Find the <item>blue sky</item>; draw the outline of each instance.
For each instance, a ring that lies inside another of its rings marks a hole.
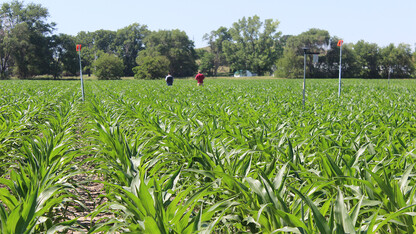
[[[416,0],[350,0],[346,1],[332,0],[259,0],[255,1],[243,0],[145,0],[52,0],[24,0],[25,4],[31,2],[40,4],[48,9],[50,14],[50,21],[57,22],[57,29],[54,33],[63,33],[74,35],[81,31],[93,31],[101,29],[116,30],[134,23],[147,25],[150,30],[169,29],[179,29],[186,32],[190,39],[194,40],[197,48],[206,46],[206,42],[202,40],[203,35],[222,26],[229,28],[235,22],[244,17],[258,15],[262,21],[269,19],[280,20],[279,30],[284,34],[296,35],[306,31],[311,28],[317,28],[327,30],[331,36],[341,37],[346,42],[355,42],[362,40],[384,46],[390,43],[398,44],[403,43],[409,44],[414,48],[416,41]],[[0,2],[9,2],[9,0],[0,0]]]

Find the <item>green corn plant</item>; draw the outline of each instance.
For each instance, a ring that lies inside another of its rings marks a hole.
[[[66,193],[65,195],[64,189],[73,187],[63,184],[54,185],[41,189],[41,185],[31,183],[28,188],[20,187],[16,186],[12,187],[12,191],[18,189],[25,190],[25,197],[15,195],[4,188],[0,189],[0,198],[7,208],[1,207],[0,216],[0,230],[4,233],[37,233],[35,232],[50,230],[58,226],[68,228],[77,221],[76,219],[64,222],[62,221],[63,217],[59,217],[54,210],[74,196]],[[24,182],[22,182],[23,178],[17,176],[13,176],[14,181],[15,182],[22,186]],[[12,184],[13,182],[5,182],[3,179],[1,182],[5,184]]]
[[[68,227],[73,224],[75,220],[67,222],[63,225],[62,221],[66,221],[65,214],[59,215],[60,211],[64,209],[63,204],[74,199],[75,195],[67,191],[75,187],[67,182],[70,177],[75,174],[70,163],[74,155],[68,152],[65,145],[56,145],[52,143],[54,138],[50,135],[49,137],[33,139],[30,145],[26,143],[22,150],[22,154],[23,158],[15,170],[10,171],[9,175],[10,179],[0,178],[0,183],[8,187],[0,189],[0,200],[6,205],[7,209],[2,212],[3,217],[1,223],[4,233],[31,233],[44,230],[45,231],[59,225]]]
[[[89,232],[127,232],[133,230],[144,233],[151,229],[155,232],[238,233],[249,232],[340,233],[414,233],[414,183],[415,117],[413,112],[415,84],[408,80],[400,80],[387,87],[382,80],[345,80],[343,84],[343,97],[336,97],[337,83],[333,80],[312,79],[308,86],[307,103],[303,108],[299,92],[301,80],[239,80],[211,79],[204,89],[197,89],[191,80],[181,79],[175,87],[166,88],[162,82],[133,80],[100,82],[88,81],[86,87],[88,101],[81,104],[78,83],[74,81],[9,81],[2,83],[0,102],[0,176],[7,191],[1,200],[4,208],[0,212],[3,221],[11,214],[9,208],[35,193],[31,177],[39,177],[39,194],[53,184],[62,186],[48,200],[62,197],[64,202],[73,199],[67,183],[73,172],[71,167],[88,167],[84,173],[105,178],[104,203],[97,212],[112,208],[114,217],[105,218]],[[64,205],[52,206],[52,211],[39,216],[43,227],[35,226],[35,231],[65,231],[67,219],[60,212]],[[134,207],[130,204],[141,204],[137,197],[148,197],[152,206]],[[75,155],[85,155],[82,162],[75,162]],[[179,206],[198,196],[186,205],[186,212]],[[164,224],[173,217],[179,222]],[[98,218],[98,212],[90,215]],[[176,206],[170,205],[175,198]],[[183,211],[183,216],[174,216]]]
[[[99,135],[99,141],[102,142],[103,146],[100,152],[103,156],[97,157],[96,161],[100,166],[101,169],[118,183],[127,186],[129,186],[141,167],[145,167],[150,168],[156,165],[157,167],[161,167],[165,164],[162,162],[159,163],[159,159],[145,160],[148,158],[142,154],[141,155],[140,149],[144,146],[140,145],[146,143],[141,142],[137,136],[134,141],[130,142],[129,138],[121,131],[119,126],[110,127],[106,127],[100,124],[97,124],[97,128]]]
[[[198,189],[194,186],[190,186],[179,193],[173,191],[180,175],[180,170],[165,182],[154,179],[150,179],[146,185],[146,178],[139,174],[134,179],[129,187],[124,187],[114,184],[104,183],[114,191],[104,196],[109,200],[109,203],[101,205],[94,215],[104,210],[113,210],[115,214],[116,218],[107,220],[104,223],[96,225],[90,232],[91,233],[106,231],[121,231],[159,233],[194,233],[200,230],[205,219],[211,217],[210,213],[220,210],[224,204],[205,213],[202,205],[198,206],[199,200],[214,193],[213,191],[208,191],[210,186]],[[199,209],[196,213],[195,209]]]
[[[78,153],[72,145],[73,141],[72,124],[76,115],[73,115],[73,102],[60,102],[56,105],[57,109],[53,110],[52,105],[41,98],[37,104],[29,98],[17,110],[13,116],[21,123],[21,127],[14,129],[12,133],[17,141],[10,147],[16,147],[14,159],[9,162],[10,167],[0,179],[2,186],[0,193],[0,202],[2,206],[0,227],[3,233],[32,233],[63,230],[70,228],[74,230],[76,219],[70,220],[65,211],[70,202],[76,199],[74,194],[69,191],[75,188],[68,182],[71,177],[77,173],[74,164],[74,160]],[[66,109],[65,115],[57,115],[62,109]]]

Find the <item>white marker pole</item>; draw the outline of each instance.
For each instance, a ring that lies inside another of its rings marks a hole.
[[[342,61],[342,47],[343,41],[341,40],[338,41],[338,46],[340,46],[340,55],[339,70],[339,82],[338,93],[338,97],[342,96],[341,95],[341,75],[342,65],[341,67]]]
[[[303,85],[303,98],[302,102],[304,108],[305,105],[305,97],[306,81],[306,54],[307,48],[303,48],[304,52],[304,70]]]
[[[77,45],[77,51],[79,52],[79,56],[80,72],[81,85],[82,97],[82,101],[85,101],[84,87],[83,82],[82,68],[81,61],[81,45]]]

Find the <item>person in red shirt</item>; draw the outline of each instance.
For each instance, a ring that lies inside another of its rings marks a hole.
[[[199,86],[203,86],[203,81],[205,77],[201,72],[202,71],[198,71],[198,73],[195,78],[196,79],[198,83],[196,84]]]

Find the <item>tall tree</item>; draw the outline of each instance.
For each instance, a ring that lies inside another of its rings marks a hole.
[[[198,48],[200,49],[196,49],[196,52],[198,60],[198,69],[209,76],[216,76],[216,71],[218,68],[218,66],[216,70],[215,59],[215,55],[207,50],[206,48]]]
[[[197,66],[195,61],[196,55],[194,48],[194,43],[188,37],[185,32],[177,29],[175,30],[159,30],[159,31],[150,33],[144,40],[145,46],[146,49],[141,52],[139,56],[162,56],[166,57],[169,61],[169,69],[173,76],[177,77],[181,77],[192,76],[195,72],[197,70]]]
[[[122,58],[124,65],[124,76],[130,76],[134,75],[133,68],[137,65],[136,60],[139,52],[144,49],[144,45],[143,41],[145,37],[149,34],[149,31],[145,25],[141,25],[137,23],[131,25],[121,29],[117,30],[115,41],[114,41],[117,54],[119,58]]]
[[[412,60],[413,62],[413,67],[416,68],[416,44],[415,46],[415,52],[414,50]],[[416,78],[416,69],[414,69],[413,73],[413,77]]]
[[[209,46],[209,53],[203,53],[203,57],[201,57],[204,66],[204,70],[212,71],[212,75],[216,77],[218,69],[221,66],[227,65],[226,57],[224,53],[223,46],[223,42],[227,41],[231,41],[232,38],[227,28],[221,26],[219,29],[211,31],[210,34],[204,34],[203,39],[208,42]]]
[[[340,38],[334,36],[330,38],[329,43],[321,45],[320,47],[324,47],[324,49],[314,49],[320,52],[319,57],[319,62],[315,64],[312,63],[312,61],[308,61],[308,65],[309,69],[308,77],[319,78],[334,78],[339,76],[340,47],[336,45],[340,39]],[[358,59],[353,47],[353,43],[344,43],[342,46],[342,62],[341,66],[342,70],[342,77],[346,77],[351,78],[358,77],[357,74],[359,74]]]
[[[338,77],[339,71],[340,48],[337,45],[339,38],[335,37],[331,37],[328,31],[319,29],[311,29],[296,36],[292,36],[287,39],[286,46],[283,53],[283,57],[278,61],[275,76],[293,78],[299,78],[303,77],[304,69],[304,52],[303,48],[308,48],[307,52],[313,52],[318,53],[318,61],[314,62],[311,55],[307,54],[306,65],[306,69],[307,77],[316,78],[331,78]],[[351,44],[344,44],[342,50],[342,77],[355,77],[358,69],[357,64],[357,58]]]
[[[51,41],[50,46],[49,46],[52,51],[53,55],[53,59],[50,74],[53,74],[55,78],[62,75],[67,75],[74,76],[78,72],[79,66],[78,56],[75,49],[76,45],[74,37],[66,34],[60,34],[58,35],[53,35]]]
[[[94,36],[95,34],[90,32],[80,31],[75,38],[76,44],[81,44],[82,64],[83,72],[87,74],[88,74],[89,77],[93,71],[93,64],[94,62],[97,58],[97,52],[94,46]]]
[[[380,53],[380,49],[377,44],[373,43],[369,43],[362,40],[360,40],[353,46],[358,59],[358,65],[360,69],[358,76],[362,78],[379,78],[380,76],[380,64],[381,60]]]
[[[342,47],[342,65],[341,63],[342,71],[342,77],[347,78],[361,78],[360,73],[361,68],[359,62],[359,58],[353,47],[355,45],[352,43],[345,43]],[[328,78],[338,77],[339,71],[339,66],[338,68],[335,75],[336,76],[328,76]],[[339,61],[339,52],[340,50],[338,46],[337,50],[338,52],[337,61]]]
[[[48,47],[50,38],[48,37],[52,32],[55,26],[55,23],[46,23],[49,16],[47,9],[38,4],[28,4],[26,7],[23,2],[13,1],[10,3],[3,3],[0,10],[0,41],[2,48],[0,52],[0,58],[2,62],[0,73],[0,77],[6,76],[8,71],[12,70],[12,65],[15,65],[14,70],[19,77],[29,77],[34,75],[43,74],[49,70],[49,62],[52,56]]]
[[[29,65],[29,58],[34,56],[31,56],[33,52],[33,46],[30,42],[30,33],[28,27],[26,23],[20,23],[10,30],[10,34],[8,36],[7,40],[9,41],[11,60],[7,66],[6,70],[12,70],[12,73],[16,75],[20,78],[30,77],[29,75],[33,69],[33,66]],[[13,65],[13,67],[8,65]]]
[[[381,71],[382,77],[387,78],[389,74],[389,72],[393,72],[395,78],[407,78],[411,77],[415,69],[414,65],[412,61],[412,54],[411,50],[410,45],[405,44],[401,43],[396,48],[393,43],[381,49],[382,63],[381,67]]]
[[[115,54],[116,52],[115,43],[114,43],[116,39],[116,32],[109,30],[105,30],[101,29],[103,30],[98,30],[92,33],[93,39],[93,46],[96,51],[100,50],[106,53]]]
[[[335,44],[330,44],[330,36],[328,31],[314,28],[295,36],[289,37],[286,42],[286,46],[283,53],[283,57],[277,62],[277,68],[275,75],[280,77],[297,78],[303,77],[303,62],[304,52],[302,48],[307,47],[309,51],[318,52],[325,56]],[[331,63],[324,63],[321,57],[318,64],[313,64],[310,58],[307,62],[308,77],[313,77],[319,73],[319,69],[328,71],[333,70],[337,66],[338,62],[332,57],[336,57],[336,53],[335,49],[331,58]],[[338,57],[339,59],[339,52]]]
[[[277,28],[279,24],[278,20],[267,19],[263,22],[261,22],[259,17],[255,15],[256,16],[246,18],[244,17],[237,22],[235,22],[229,32],[232,38],[232,41],[225,41],[223,44],[225,53],[230,66],[234,70],[250,70],[257,73],[258,75],[262,75],[272,70],[272,66],[278,58],[279,44],[278,40],[282,32],[277,32]]]

